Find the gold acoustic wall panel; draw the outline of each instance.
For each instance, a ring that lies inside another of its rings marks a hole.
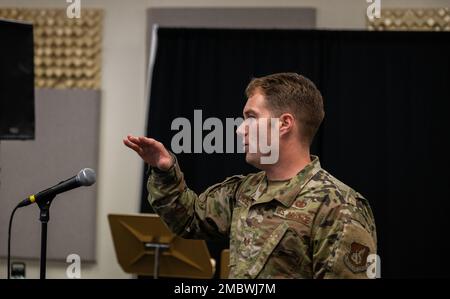
[[[32,9],[0,8],[0,18],[29,22],[34,25],[35,61],[35,86],[39,88],[72,89],[100,89],[101,75],[101,64],[103,11],[98,9],[82,9],[80,18],[69,18],[66,14],[66,9]]]
[[[366,18],[367,22],[367,26],[369,30],[374,30],[378,31],[387,30],[412,31],[450,31],[450,8],[420,9],[402,9],[381,9],[381,17],[372,19]]]

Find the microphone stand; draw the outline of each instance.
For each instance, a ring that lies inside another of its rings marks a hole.
[[[47,225],[49,221],[49,214],[50,206],[52,202],[56,195],[53,195],[37,203],[39,207],[40,211],[40,215],[39,219],[41,223],[41,245],[40,268],[40,279],[46,279],[46,269],[47,247]]]

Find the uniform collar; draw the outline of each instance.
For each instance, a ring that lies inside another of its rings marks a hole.
[[[301,171],[286,184],[276,188],[272,193],[272,197],[287,207],[290,207],[300,192],[304,187],[310,180],[321,168],[320,162],[318,156],[310,155],[311,162],[304,167]],[[267,180],[267,176],[263,179]]]

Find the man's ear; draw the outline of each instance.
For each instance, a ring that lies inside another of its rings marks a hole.
[[[279,118],[279,128],[280,136],[284,135],[292,131],[295,123],[295,119],[292,114],[288,113],[283,113]]]

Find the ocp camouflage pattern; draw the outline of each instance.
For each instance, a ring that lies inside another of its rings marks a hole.
[[[202,239],[230,237],[230,249],[229,278],[367,278],[368,258],[370,254],[376,254],[376,231],[374,217],[368,202],[363,196],[335,178],[321,167],[318,156],[311,156],[311,162],[292,179],[269,187],[264,171],[244,176],[232,176],[220,183],[212,186],[198,196],[187,187],[182,173],[177,162],[166,172],[152,170],[148,179],[149,202],[162,219],[174,233],[185,238]]]

